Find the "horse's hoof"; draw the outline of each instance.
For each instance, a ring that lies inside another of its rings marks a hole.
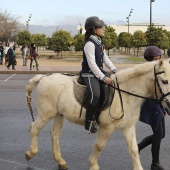
[[[68,166],[66,164],[64,165],[60,165],[58,166],[58,170],[68,170]]]
[[[32,158],[30,156],[27,152],[25,155],[25,159],[28,161]]]

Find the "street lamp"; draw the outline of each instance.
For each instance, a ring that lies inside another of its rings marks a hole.
[[[79,34],[82,34],[82,26],[80,22],[79,23],[80,29],[79,30]]]
[[[150,0],[150,29],[152,25],[152,2],[156,1],[154,0]]]
[[[31,18],[32,14],[30,14],[28,20],[26,22],[27,27],[27,31],[29,31],[29,22]]]
[[[129,32],[129,19],[134,9],[131,8],[130,12],[129,13],[128,17],[125,18],[127,18],[128,28],[128,34]]]

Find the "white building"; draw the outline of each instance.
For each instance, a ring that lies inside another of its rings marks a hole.
[[[117,33],[118,36],[121,32],[128,32],[128,29],[129,31],[129,33],[133,34],[134,32],[139,30],[145,32],[146,32],[149,25],[148,23],[136,23],[132,24],[129,24],[129,26],[127,24],[123,25],[108,25],[114,28],[116,33]],[[166,26],[161,24],[154,23],[154,26],[161,28],[163,28],[165,30],[170,31],[170,26]],[[80,29],[82,28],[82,34],[86,33],[85,32],[84,26],[79,26],[81,25],[77,26],[78,33],[80,33]],[[129,29],[127,28],[129,27]]]

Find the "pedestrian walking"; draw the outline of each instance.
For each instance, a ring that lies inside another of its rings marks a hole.
[[[36,53],[36,47],[34,43],[31,43],[30,52],[31,59],[30,60],[30,70],[32,70],[32,66],[33,60],[35,61],[36,65],[36,69],[39,70],[38,65],[39,67],[38,62],[39,55]]]
[[[4,49],[5,57],[5,66],[7,66],[8,60],[7,54],[9,47],[9,43],[7,42]]]
[[[28,56],[30,53],[30,51],[27,44],[26,43],[22,49],[21,47],[21,54],[23,58],[23,66],[27,66],[27,62]]]
[[[167,51],[167,54],[169,58],[170,56],[170,47]]]
[[[1,42],[0,43],[0,63],[2,66],[3,62],[3,58],[4,52],[4,48]]]
[[[12,69],[15,70],[16,70],[15,67],[16,58],[15,51],[13,49],[13,45],[10,45],[10,47],[7,52],[8,63],[7,67],[9,70],[9,68],[12,64]]]
[[[159,155],[161,143],[162,140],[165,136],[165,122],[164,118],[167,113],[166,111],[161,104],[161,102],[156,100],[149,99],[145,100],[141,108],[140,116],[139,120],[151,126],[153,133],[153,134],[144,138],[138,145],[139,152],[146,147],[150,145],[151,145],[152,160],[151,169],[152,170],[165,170],[160,164]],[[144,57],[146,60],[151,62],[152,61],[160,60],[161,58],[161,52],[159,48],[155,46],[151,46],[147,47],[144,53]],[[155,96],[152,97],[155,98]]]

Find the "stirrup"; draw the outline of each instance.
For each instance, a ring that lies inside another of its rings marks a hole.
[[[90,124],[88,132],[89,134],[93,133],[96,133],[97,131],[97,122],[95,121],[90,121]]]

